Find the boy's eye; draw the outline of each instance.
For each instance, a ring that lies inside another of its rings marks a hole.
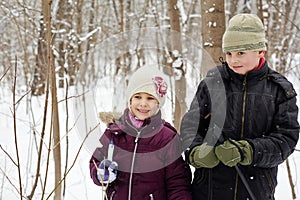
[[[231,52],[226,52],[226,55],[231,55]]]
[[[238,52],[238,55],[244,55],[246,53],[244,52]]]

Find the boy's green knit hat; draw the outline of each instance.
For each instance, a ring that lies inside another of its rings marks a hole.
[[[223,52],[228,52],[249,51],[253,51],[266,50],[266,44],[265,33],[263,24],[261,20],[257,15],[253,14],[247,14],[238,14],[231,18],[229,22],[228,26],[224,34],[223,33],[222,46]]]

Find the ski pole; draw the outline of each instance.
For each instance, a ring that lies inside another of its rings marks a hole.
[[[256,200],[255,196],[250,187],[250,186],[243,173],[238,166],[239,165],[236,165],[234,166],[237,172],[250,196],[252,200]],[[222,130],[216,125],[213,127],[218,131],[220,131],[219,140],[220,142],[224,142],[225,141],[225,137],[220,130]],[[227,139],[239,149],[239,152],[243,153],[242,152],[239,147],[239,146],[234,143],[230,138],[226,137],[226,139]],[[242,154],[241,156],[243,156]]]
[[[249,184],[248,183],[243,173],[237,165],[235,165],[235,168],[238,174],[247,190],[252,200],[256,200],[255,196],[252,191]]]

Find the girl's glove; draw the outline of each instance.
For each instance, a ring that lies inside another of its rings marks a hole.
[[[116,179],[117,175],[118,165],[115,161],[111,161],[107,159],[103,159],[105,160],[102,160],[98,167],[97,172],[97,177],[100,183],[105,184],[111,183],[112,182]]]
[[[216,147],[215,149],[215,153],[217,157],[223,164],[228,166],[231,167],[237,165],[238,163],[242,165],[249,165],[252,163],[253,159],[253,150],[250,144],[245,140],[241,140],[237,141],[230,139],[231,140],[226,140],[223,144]]]
[[[190,164],[196,168],[202,168],[200,167],[208,168],[212,168],[218,165],[219,163],[219,161],[215,154],[214,149],[214,147],[212,146],[207,145],[207,143],[203,143],[203,144],[192,149],[191,153],[189,155],[189,160]]]

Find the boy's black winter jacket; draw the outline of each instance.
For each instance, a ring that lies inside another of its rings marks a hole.
[[[292,85],[285,77],[269,68],[266,61],[260,70],[250,72],[246,75],[239,75],[235,73],[228,67],[226,63],[209,71],[205,79],[200,82],[197,91],[190,108],[183,118],[180,133],[185,148],[189,147],[190,150],[194,147],[201,144],[205,141],[212,145],[218,145],[228,138],[236,140],[247,140],[253,148],[253,163],[249,166],[239,166],[257,199],[261,200],[274,199],[274,194],[277,183],[277,167],[280,163],[284,162],[293,151],[297,143],[299,136],[298,109],[296,103],[296,93]],[[244,185],[238,175],[235,168],[226,166],[221,163],[213,169],[201,168],[195,170],[193,184],[193,199],[205,199],[222,200],[226,199],[235,200],[250,199],[249,195]]]

